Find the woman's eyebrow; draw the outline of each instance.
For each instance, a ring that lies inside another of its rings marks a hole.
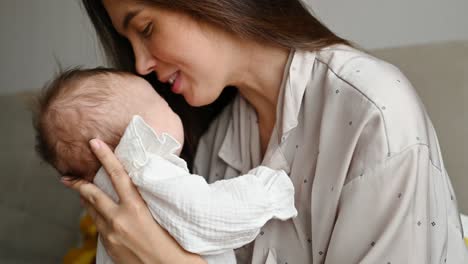
[[[129,11],[125,16],[122,23],[124,31],[125,29],[126,31],[129,25],[131,20],[142,11],[143,8],[141,8],[133,11]]]

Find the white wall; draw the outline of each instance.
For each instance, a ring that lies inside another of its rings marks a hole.
[[[98,57],[94,33],[81,7],[78,0],[0,0],[0,93],[35,89],[51,78],[57,67],[54,56],[65,66],[80,65],[92,66],[103,63]],[[468,9],[468,0],[394,0],[390,1],[372,0],[304,0],[310,4],[320,18],[335,31],[369,49],[460,39],[468,39],[468,17],[465,13]]]
[[[101,63],[98,58],[94,33],[88,19],[85,15],[78,0],[1,0],[0,5],[0,30],[1,34],[0,49],[0,93],[6,93],[40,88],[57,70],[56,58],[65,67],[75,65],[93,66]]]
[[[377,0],[303,0],[314,10],[316,15],[335,32],[356,42],[366,49],[384,48],[436,42],[443,42],[449,40],[468,40],[468,0],[393,0],[389,1]]]

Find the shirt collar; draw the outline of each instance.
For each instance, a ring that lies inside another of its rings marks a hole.
[[[298,50],[291,50],[284,71],[277,104],[275,129],[278,129],[278,146],[288,133],[298,125],[298,118],[299,112],[302,106],[302,99],[311,77],[315,58],[315,53]],[[245,171],[252,168],[250,153],[244,150],[250,147],[250,142],[246,142],[246,137],[243,137],[247,130],[258,129],[257,125],[252,122],[251,118],[242,118],[241,115],[254,115],[256,119],[255,109],[239,95],[233,103],[231,114],[229,118],[228,128],[218,153],[218,156],[230,166],[239,171]]]
[[[166,133],[157,134],[140,116],[135,115],[127,127],[118,145],[115,150],[116,158],[117,156],[129,174],[137,170],[146,165],[151,154],[159,156],[169,161],[175,165],[188,171],[186,162],[175,154],[182,145],[174,138],[170,135]]]
[[[260,162],[255,156],[260,156],[259,151],[259,146],[257,118],[256,112],[253,108],[245,99],[238,95],[230,106],[226,133],[223,139],[222,144],[218,153],[218,157],[225,161],[230,166],[241,172],[246,172],[252,168],[255,164]]]
[[[294,128],[298,125],[298,118],[299,112],[302,106],[302,101],[307,85],[311,78],[315,57],[315,53],[299,50],[293,50],[290,54],[283,78],[283,82],[279,95],[277,107],[276,120],[279,130],[278,132],[279,140],[285,136]]]
[[[164,133],[159,135],[139,116],[134,116],[125,131],[118,145],[115,150],[115,154],[124,167],[130,177],[133,178],[138,170],[147,164],[151,154],[157,155],[161,157],[188,172],[186,162],[175,154],[177,150],[182,146],[179,142],[168,134]],[[119,198],[113,187],[113,185],[105,169],[101,167],[95,176],[93,182],[103,191],[107,194],[115,201],[119,201]]]

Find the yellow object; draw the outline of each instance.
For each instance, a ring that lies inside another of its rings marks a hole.
[[[467,246],[468,248],[468,237],[466,237],[464,238],[465,242],[465,243]]]
[[[80,223],[80,229],[83,241],[82,242],[82,246],[78,248],[74,248],[70,249],[63,259],[63,264],[91,264],[95,262],[97,243],[97,231],[95,226],[90,216],[86,214],[81,218]]]

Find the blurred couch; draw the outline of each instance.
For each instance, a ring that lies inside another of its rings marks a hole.
[[[41,163],[34,150],[34,136],[30,113],[25,103],[26,94],[0,95],[0,129],[1,133],[0,142],[0,258],[1,264],[16,263],[61,263],[63,256],[67,250],[78,242],[78,228],[80,211],[79,197],[59,183],[57,173],[46,165]]]

